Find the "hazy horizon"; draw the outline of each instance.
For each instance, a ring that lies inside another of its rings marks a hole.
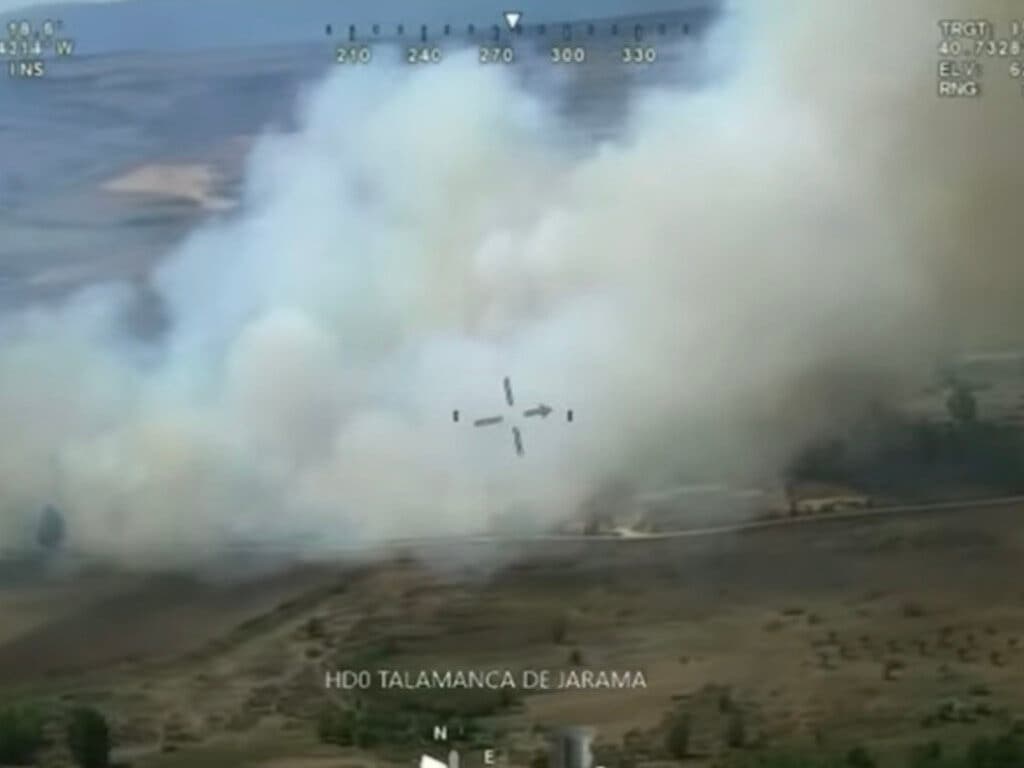
[[[80,53],[92,54],[126,50],[189,50],[198,48],[241,47],[323,41],[325,24],[331,23],[339,30],[351,24],[366,26],[376,23],[384,25],[404,24],[411,30],[423,25],[502,24],[505,10],[521,11],[524,25],[572,20],[666,12],[719,6],[719,0],[650,0],[640,5],[623,0],[573,1],[554,5],[537,0],[511,0],[507,2],[459,0],[425,7],[406,0],[390,0],[341,8],[332,0],[203,0],[80,0],[62,3],[34,3],[22,6],[21,0],[0,0],[0,21],[4,24],[12,18],[27,18],[41,22],[44,18],[58,18],[64,22],[64,34],[76,38]]]

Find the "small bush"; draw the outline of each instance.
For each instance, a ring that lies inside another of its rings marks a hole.
[[[558,616],[553,620],[550,631],[552,641],[556,644],[563,644],[566,640],[568,632],[568,622],[565,616]]]
[[[44,509],[40,518],[37,530],[37,542],[39,546],[47,550],[57,550],[65,540],[66,526],[63,516],[55,507],[47,505]]]
[[[732,712],[727,725],[725,733],[725,741],[729,747],[737,749],[747,746],[747,735],[746,722],[742,712],[737,710]]]
[[[323,639],[326,635],[326,628],[324,620],[320,617],[311,617],[306,622],[304,626],[304,630],[307,637],[311,639]]]
[[[906,667],[905,663],[899,660],[891,659],[884,664],[883,675],[884,679],[888,681],[896,680]]]
[[[318,719],[317,728],[318,738],[325,743],[344,747],[353,745],[355,741],[355,719],[352,713],[330,704],[322,710]]]
[[[941,745],[937,742],[933,741],[924,744],[916,745],[911,749],[908,762],[908,768],[938,768],[943,762],[943,753]]]
[[[727,714],[734,711],[735,707],[730,690],[726,689],[720,695],[718,699],[718,709],[720,713]]]
[[[8,708],[0,712],[0,764],[19,765],[33,764],[35,755],[44,744],[43,727],[44,722],[42,716],[34,710],[26,708]]]
[[[67,743],[75,763],[82,768],[108,768],[110,761],[111,740],[109,727],[106,720],[102,714],[92,708],[80,708],[71,713],[67,731]]]
[[[337,706],[329,705],[322,710],[317,725],[318,736],[322,742],[344,747],[353,746],[361,748],[369,748],[384,743],[406,743],[415,729],[415,718],[409,713],[400,713],[383,709],[379,711],[359,706],[355,709],[349,710]]]
[[[681,713],[673,717],[666,734],[665,747],[667,752],[671,757],[681,760],[687,757],[689,750],[691,727],[690,719],[688,715]]]
[[[972,768],[1016,768],[1024,764],[1024,744],[1012,734],[995,739],[981,738],[974,741],[968,749],[966,757],[966,765]]]
[[[902,613],[905,618],[919,618],[925,616],[925,609],[920,604],[913,602],[905,602],[902,606]]]
[[[876,768],[877,763],[873,756],[862,746],[857,746],[848,751],[845,761],[846,766],[850,768]]]
[[[499,693],[499,706],[503,709],[508,709],[518,705],[521,699],[513,688],[502,688]]]

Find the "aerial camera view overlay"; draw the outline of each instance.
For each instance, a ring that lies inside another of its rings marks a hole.
[[[998,0],[538,0],[422,2],[403,0],[0,0],[0,765],[99,768],[1024,768],[1024,152],[1024,6]]]

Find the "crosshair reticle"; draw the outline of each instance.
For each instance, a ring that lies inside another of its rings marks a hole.
[[[476,428],[503,425],[508,420],[511,425],[511,433],[515,450],[519,457],[523,457],[525,453],[522,431],[515,419],[518,415],[525,419],[537,418],[546,419],[555,411],[550,405],[542,403],[526,409],[520,414],[515,413],[515,400],[510,377],[504,377],[503,382],[503,388],[506,405],[510,412],[509,416],[498,415],[488,416],[475,419],[472,423]],[[569,423],[574,422],[574,410],[566,410],[566,418]],[[453,421],[459,423],[461,414],[460,410],[453,410]]]

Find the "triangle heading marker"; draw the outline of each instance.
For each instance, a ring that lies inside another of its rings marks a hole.
[[[507,11],[503,14],[510,30],[515,31],[518,27],[523,15],[521,12],[515,11]]]

